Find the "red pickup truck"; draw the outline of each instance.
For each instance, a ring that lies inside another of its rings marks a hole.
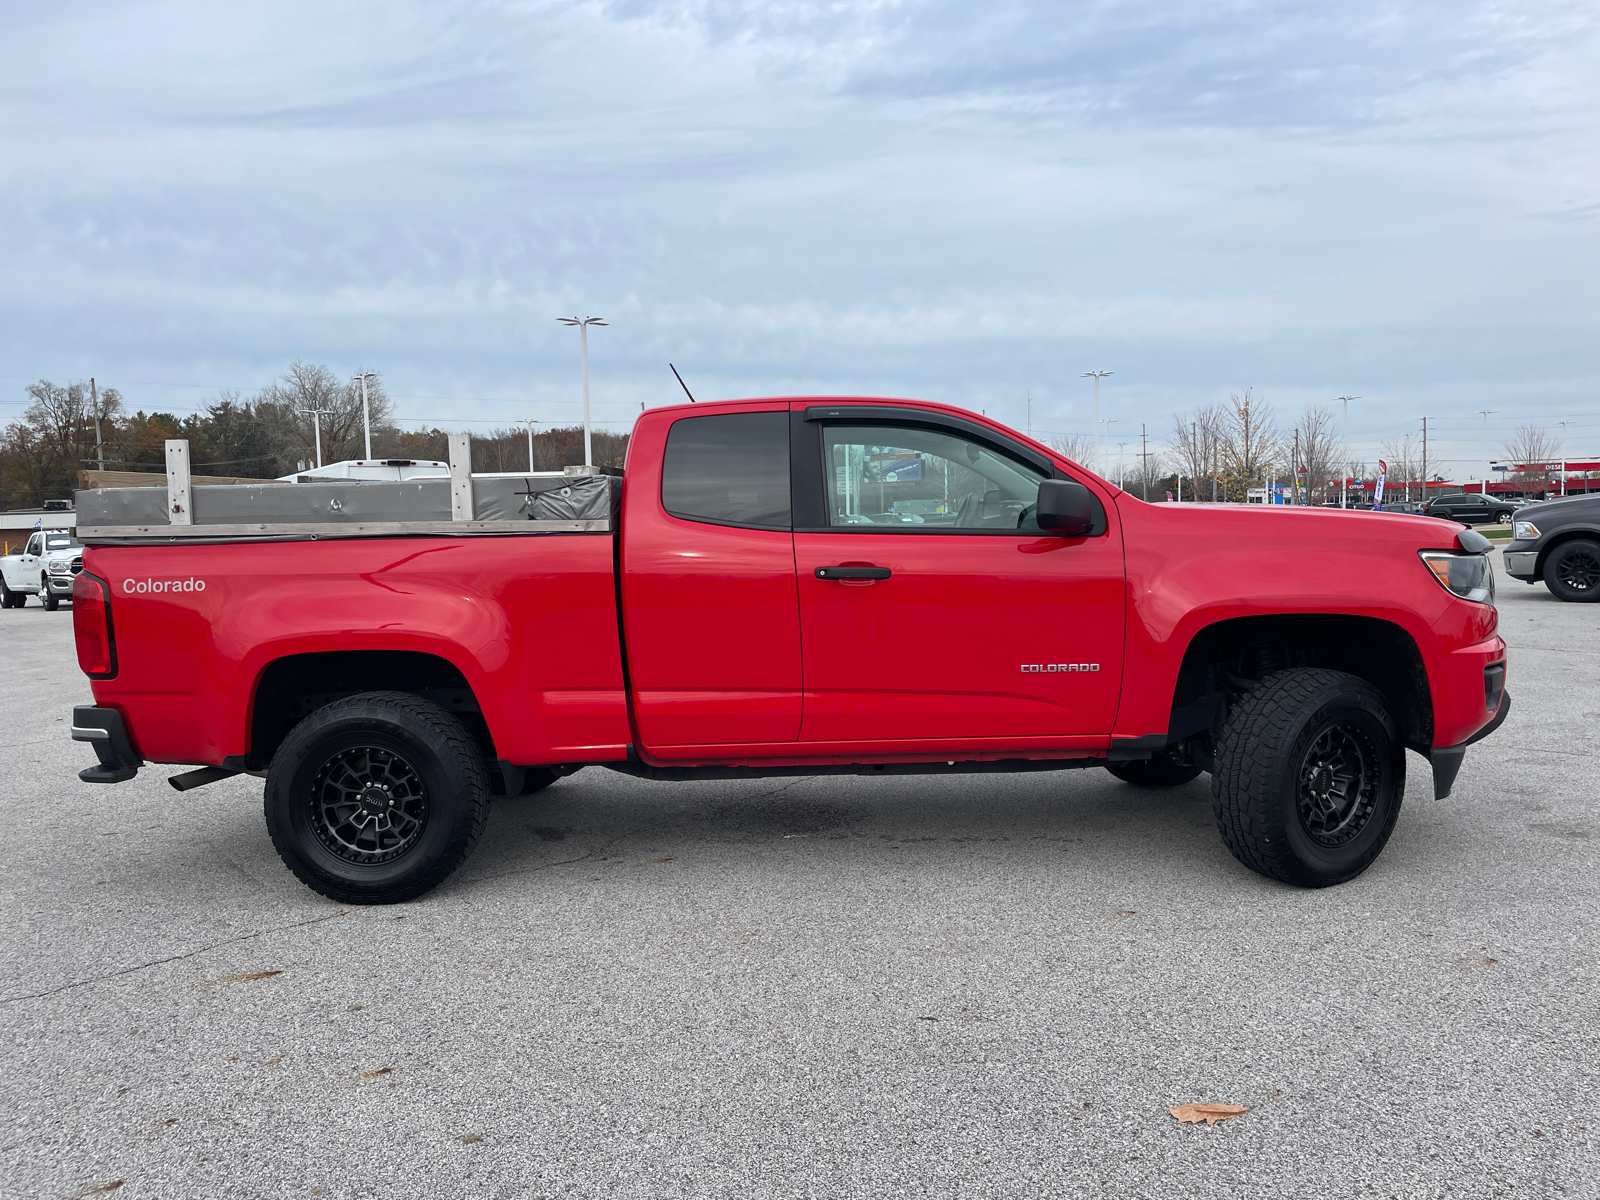
[[[492,794],[527,794],[587,764],[663,779],[854,773],[951,774],[1100,767],[1138,787],[1179,786],[1209,771],[1217,826],[1229,850],[1250,869],[1291,884],[1323,887],[1353,878],[1379,855],[1400,813],[1408,747],[1430,758],[1436,797],[1448,795],[1467,746],[1498,727],[1509,707],[1486,538],[1441,520],[1288,508],[1144,503],[1036,442],[962,409],[903,400],[799,398],[660,407],[638,418],[622,479],[603,482],[614,496],[608,520],[473,520],[470,476],[457,474],[455,522],[92,528],[73,596],[78,653],[97,703],[75,709],[72,735],[97,749],[84,780],[122,782],[147,761],[201,766],[172,780],[180,790],[244,771],[265,777],[265,820],[282,859],[306,885],[341,902],[388,903],[422,895],[459,866],[484,828]],[[174,514],[189,504],[186,474],[171,483]]]

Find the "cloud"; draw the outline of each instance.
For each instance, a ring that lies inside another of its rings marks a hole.
[[[1513,379],[1530,404],[1569,405],[1599,380],[1584,348],[1596,322],[1592,65],[1596,30],[1581,5],[1182,4],[469,2],[63,3],[0,14],[0,351],[24,374],[260,385],[293,359],[380,366],[396,396],[503,396],[552,413],[572,404],[575,347],[553,317],[580,308],[614,321],[593,343],[597,404],[612,421],[676,397],[668,357],[711,395],[827,390],[929,395],[1020,419],[1030,390],[1041,421],[1087,425],[1082,369],[1110,365],[1123,418],[1165,429],[1170,411],[1254,382],[1296,402],[1355,389],[1393,412],[1443,403],[1498,407]],[[512,408],[433,400],[419,418],[491,421]],[[194,403],[191,391],[150,388],[135,403]]]

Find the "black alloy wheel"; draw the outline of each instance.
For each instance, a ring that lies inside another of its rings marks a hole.
[[[1306,752],[1300,767],[1297,806],[1302,826],[1313,841],[1322,846],[1338,847],[1358,836],[1373,815],[1379,778],[1376,749],[1364,727],[1349,721],[1330,724],[1318,736]]]
[[[316,710],[294,727],[272,758],[264,799],[265,819],[276,850],[294,875],[314,890],[341,903],[382,904],[414,899],[440,884],[465,860],[488,822],[490,785],[482,751],[459,720],[433,703],[403,692],[369,692],[341,699]]]
[[[1405,748],[1383,694],[1369,682],[1344,672],[1308,667],[1270,673],[1233,705],[1216,749],[1212,806],[1224,844],[1241,863],[1266,877],[1305,887],[1326,887],[1350,880],[1369,867],[1387,843],[1400,812],[1405,782]]]
[[[405,759],[385,746],[354,746],[335,752],[319,770],[310,790],[311,823],[319,839],[333,854],[352,863],[365,864],[388,862],[400,857],[416,843],[426,823],[428,806],[421,778]]]
[[[1561,600],[1572,602],[1600,602],[1600,543],[1585,539],[1567,542],[1557,547],[1547,556],[1543,572],[1545,581],[1550,591]]]

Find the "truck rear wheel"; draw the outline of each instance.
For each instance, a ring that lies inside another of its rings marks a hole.
[[[3,577],[0,577],[0,608],[10,609],[20,607],[25,598],[23,594],[12,591],[5,583]]]
[[[402,692],[368,692],[337,701],[317,710],[296,725],[272,758],[263,805],[269,833],[282,860],[301,881],[314,890],[344,904],[386,904],[418,898],[448,877],[470,853],[488,820],[490,786],[480,749],[460,721],[434,704]]]
[[[1223,841],[1240,863],[1269,878],[1305,887],[1326,887],[1355,878],[1375,860],[1391,835],[1401,807],[1405,778],[1404,747],[1382,694],[1367,681],[1342,672],[1320,669],[1295,669],[1270,674],[1233,706],[1217,748],[1213,785],[1214,812]]]
[[[1551,593],[1563,601],[1576,602],[1589,602],[1600,601],[1600,543],[1585,539],[1578,539],[1561,544],[1547,556],[1543,570],[1543,577]]]

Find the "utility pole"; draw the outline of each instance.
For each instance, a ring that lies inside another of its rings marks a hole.
[[[538,422],[531,419],[522,419],[518,421],[527,427],[528,453],[528,469],[531,475],[534,471],[534,449],[533,444],[534,428]]]
[[[1118,472],[1118,477],[1117,486],[1122,490],[1125,478],[1123,468],[1124,452],[1128,442],[1119,443]]]
[[[1032,413],[1031,390],[1027,393],[1027,426],[1026,430],[1027,436],[1031,439],[1033,436]]]
[[[580,319],[576,317],[568,318],[557,318],[560,323],[580,329],[580,347],[582,363],[582,396],[583,402],[585,467],[593,467],[593,462],[588,369],[587,360],[587,330],[590,325],[607,326],[607,322],[600,318],[588,317]]]
[[[1294,503],[1298,506],[1300,502],[1299,473],[1300,458],[1299,439],[1299,431],[1297,426],[1294,431],[1293,461],[1291,465],[1291,477]]]
[[[1427,490],[1428,478],[1427,455],[1428,425],[1428,419],[1425,415],[1422,419],[1422,478],[1421,501],[1425,508],[1427,502]]]
[[[1343,465],[1341,489],[1341,508],[1348,508],[1348,479],[1350,472],[1350,463],[1348,457],[1348,405],[1351,400],[1361,399],[1360,396],[1345,395],[1335,398],[1343,404],[1343,422],[1342,439],[1344,443],[1343,448],[1347,458]]]
[[[317,409],[297,410],[304,414],[312,415],[314,422],[314,438],[316,445],[316,463],[318,470],[323,466],[320,438],[320,415],[330,414],[332,410]]]
[[[1094,412],[1096,444],[1096,456],[1098,460],[1101,447],[1100,436],[1100,380],[1113,374],[1111,371],[1093,371],[1083,373],[1080,377],[1094,378]]]
[[[1148,503],[1148,454],[1146,428],[1145,424],[1141,422],[1141,441],[1142,447],[1141,456],[1142,462],[1141,477],[1142,499]]]
[[[104,464],[101,425],[97,389],[95,378],[91,376],[91,392],[96,434],[97,468],[103,472]]]
[[[365,460],[372,460],[372,448],[368,400],[367,379],[376,377],[376,372],[369,371],[356,374],[352,379],[359,381],[361,393],[363,422],[365,441]]]

